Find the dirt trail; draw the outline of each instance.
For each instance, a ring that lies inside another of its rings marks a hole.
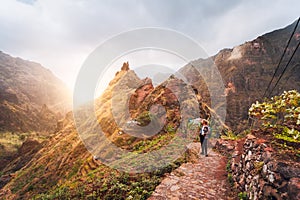
[[[227,180],[226,165],[226,158],[217,153],[211,150],[208,157],[200,156],[198,163],[186,163],[182,165],[177,169],[170,174],[166,176],[160,185],[156,187],[156,190],[148,200],[190,200],[199,199],[203,200],[208,199],[233,199],[228,196],[230,192],[229,185]]]

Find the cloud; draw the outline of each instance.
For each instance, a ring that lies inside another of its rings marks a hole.
[[[276,29],[282,28],[288,25],[298,18],[297,8],[300,4],[299,2],[295,1],[288,1],[289,3],[279,0],[274,0],[270,5],[270,1],[258,1],[254,3],[251,1],[243,1],[233,9],[228,12],[224,15],[218,18],[210,27],[213,33],[210,39],[203,42],[207,48],[208,52],[212,53],[222,49],[223,48],[232,48],[232,47],[243,43],[247,41],[252,40],[261,35],[268,32],[272,31]]]
[[[22,3],[29,4],[29,5],[33,5],[37,0],[16,0]]]
[[[140,27],[161,27],[173,29],[183,33],[193,38],[200,43],[210,56],[225,47],[232,47],[272,30],[283,27],[297,19],[299,12],[300,2],[296,0],[284,1],[285,0],[263,1],[257,0],[253,1],[237,0],[225,1],[207,0],[179,0],[175,1],[171,0],[162,1],[158,0],[145,1],[139,0],[126,1],[118,0],[104,0],[100,1],[94,0],[20,0],[16,1],[10,0],[2,0],[0,10],[0,50],[15,56],[18,56],[38,62],[49,68],[70,86],[74,83],[76,75],[81,65],[90,52],[108,38],[121,32]]]

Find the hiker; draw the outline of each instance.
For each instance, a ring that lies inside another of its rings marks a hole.
[[[201,121],[202,126],[201,124],[200,129],[200,133],[199,131],[200,134],[199,135],[201,146],[201,148],[203,143],[204,137],[204,135],[202,133],[203,122]],[[203,154],[202,151],[201,154]]]
[[[207,157],[208,155],[207,150],[208,142],[208,138],[210,133],[210,129],[208,125],[208,121],[204,119],[203,121],[202,119],[202,127],[200,133],[200,134],[201,150],[202,148],[201,153],[201,154],[205,155]]]

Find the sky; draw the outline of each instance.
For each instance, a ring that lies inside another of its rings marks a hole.
[[[94,0],[1,0],[0,13],[0,50],[13,56],[37,62],[49,69],[72,89],[79,70],[89,54],[98,46],[109,38],[122,32],[138,28],[149,27],[158,27],[170,29],[180,32],[197,41],[209,55],[213,55],[223,48],[231,48],[235,46],[254,39],[263,34],[287,26],[296,20],[299,16],[300,0],[294,0],[229,0],[225,1],[219,0]]]

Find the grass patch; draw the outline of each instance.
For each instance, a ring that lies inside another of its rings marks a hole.
[[[143,199],[145,200],[150,197],[152,193],[155,189],[157,185],[159,185],[163,177],[163,174],[168,173],[178,167],[184,162],[184,158],[181,158],[172,163],[165,167],[154,171],[149,173],[132,174],[118,171],[108,167],[101,165],[95,170],[89,171],[91,172],[84,176],[74,176],[69,180],[64,182],[59,185],[55,186],[47,192],[45,193],[35,195],[32,199],[36,200],[69,199],[118,199],[122,200],[131,199]]]
[[[300,143],[299,139],[295,139],[292,137],[282,134],[274,134],[275,138],[284,140],[285,141],[290,142],[299,143],[300,146]]]
[[[82,161],[80,160],[76,162],[72,168],[70,173],[67,175],[67,179],[69,179],[78,173],[79,170],[81,165],[82,165]]]
[[[138,142],[134,145],[133,150],[138,153],[141,153],[156,150],[167,144],[174,136],[175,133],[164,133],[166,134],[161,134],[155,137],[150,139],[144,140]]]

